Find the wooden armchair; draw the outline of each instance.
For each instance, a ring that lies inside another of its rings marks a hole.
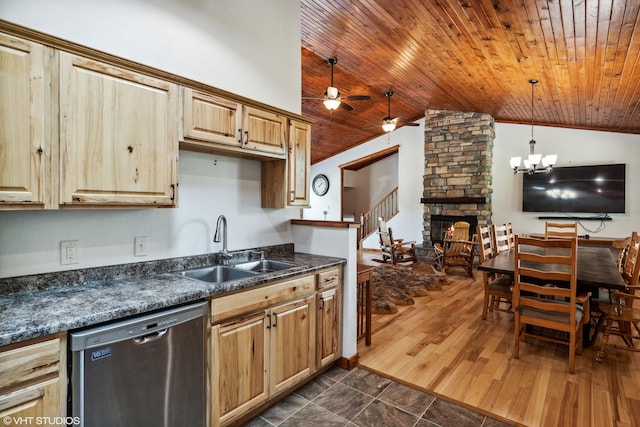
[[[385,231],[380,226],[378,233],[380,240],[380,244],[383,262],[394,264],[410,262],[417,262],[417,258],[415,248],[415,241],[405,241],[401,239],[394,239],[391,228],[387,227]]]
[[[529,336],[548,341],[569,345],[569,373],[574,372],[576,354],[582,354],[583,344],[582,336],[583,326],[589,322],[590,313],[589,304],[589,295],[577,296],[577,238],[552,240],[532,238],[522,238],[516,235],[515,248],[515,261],[513,301],[513,307],[515,314],[515,337],[514,358],[519,358],[520,341]],[[562,338],[543,332],[537,333],[545,329],[551,329],[565,333],[569,336],[568,342]],[[531,251],[531,247],[541,248],[537,251]],[[528,324],[536,328],[527,328]],[[550,282],[554,285],[545,285]]]
[[[597,326],[604,325],[600,351],[596,355],[596,361],[601,362],[605,356],[605,349],[611,334],[620,336],[629,350],[640,351],[636,342],[640,341],[640,309],[638,300],[640,300],[640,263],[638,259],[640,255],[640,236],[637,232],[633,232],[629,242],[628,251],[622,269],[622,275],[627,287],[626,292],[612,292],[609,303],[603,302],[598,302],[598,310],[602,313]]]
[[[473,277],[473,265],[475,254],[475,249],[477,245],[477,240],[473,241],[469,239],[469,231],[470,225],[468,222],[460,221],[453,224],[453,230],[445,236],[443,245],[433,245],[437,256],[441,254],[441,269],[444,273],[448,267],[461,267],[465,269],[470,277]]]

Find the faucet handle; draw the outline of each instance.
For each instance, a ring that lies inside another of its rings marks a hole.
[[[252,255],[259,255],[261,261],[262,260],[264,259],[264,250],[253,250],[249,252],[250,257],[252,257]]]

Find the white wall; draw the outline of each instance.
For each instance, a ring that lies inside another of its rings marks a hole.
[[[635,230],[640,232],[640,198],[637,184],[640,180],[640,135],[580,130],[539,126],[535,126],[536,152],[542,154],[555,153],[559,156],[557,166],[583,165],[613,163],[626,163],[626,214],[610,214],[612,221],[603,223],[605,228],[599,229],[601,222],[581,221],[580,234],[588,234],[593,237],[625,237]],[[325,173],[333,182],[338,183],[340,164],[350,162],[395,144],[400,144],[398,167],[399,183],[399,214],[388,223],[394,229],[394,236],[422,242],[422,223],[423,207],[419,201],[422,196],[424,152],[424,121],[420,120],[421,126],[402,128],[312,166],[310,174]],[[494,144],[492,176],[493,200],[493,210],[492,223],[512,222],[516,231],[522,233],[543,233],[543,221],[537,219],[538,213],[523,213],[521,208],[522,176],[514,176],[509,166],[509,157],[528,154],[531,129],[529,125],[519,125],[496,123],[496,136]],[[340,189],[333,185],[321,203],[339,206]],[[311,203],[312,208],[304,212],[304,217],[310,219],[320,218],[315,205],[319,203],[312,195]],[[362,243],[365,248],[379,248],[379,243],[375,235]]]
[[[301,73],[300,30],[300,4],[296,0],[234,1],[109,0],[1,0],[0,18],[21,25],[199,81],[296,113],[300,113]],[[229,227],[229,248],[234,249],[292,242],[289,219],[298,216],[298,209],[260,209],[260,164],[256,161],[181,151],[179,163],[180,208],[164,209],[29,212],[25,211],[0,211],[0,277],[6,277],[212,252],[220,249],[220,244],[212,244],[213,229],[218,214],[225,214]],[[80,265],[60,266],[60,240],[79,240]],[[148,236],[149,256],[133,257],[133,238],[141,235]]]

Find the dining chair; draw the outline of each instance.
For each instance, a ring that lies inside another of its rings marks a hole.
[[[601,362],[604,358],[610,335],[616,335],[621,337],[626,346],[622,348],[636,351],[640,350],[635,344],[640,338],[640,303],[635,303],[640,297],[639,285],[640,271],[640,263],[638,259],[640,252],[640,235],[634,231],[629,242],[628,250],[621,274],[626,286],[626,292],[612,292],[608,302],[599,302],[598,307],[601,317],[598,326],[603,325],[600,350],[596,353],[596,361]]]
[[[507,233],[508,239],[509,248],[512,249],[515,247],[515,235],[513,229],[512,223],[510,222],[509,222],[505,224]]]
[[[473,265],[475,257],[475,248],[477,245],[477,240],[469,240],[469,235],[470,223],[463,221],[458,221],[453,224],[451,232],[447,233],[441,247],[434,245],[435,252],[441,252],[442,257],[441,270],[446,273],[447,267],[460,267],[464,268],[469,276],[473,278]]]
[[[495,224],[491,224],[492,231],[492,235],[494,250],[498,253],[510,250],[508,232],[506,224],[499,225]]]
[[[589,322],[589,295],[577,296],[577,238],[565,239],[543,239],[516,236],[515,241],[515,254],[513,304],[515,316],[514,339],[515,337],[514,358],[519,359],[520,340],[524,341],[527,336],[555,343],[569,344],[569,373],[575,373],[575,356],[582,353],[583,345],[582,337],[583,325]],[[567,341],[563,337],[548,332],[548,330],[560,331],[569,337]],[[539,247],[539,251],[531,250]]]
[[[484,299],[482,319],[486,319],[488,311],[492,311],[495,309],[500,310],[500,302],[511,304],[512,296],[512,280],[510,276],[491,272],[483,271]],[[478,247],[480,265],[498,254],[494,251],[491,229],[489,225],[477,225]],[[501,311],[509,311],[508,307]]]
[[[545,221],[545,239],[564,238],[578,237],[578,222],[568,223],[556,223]]]

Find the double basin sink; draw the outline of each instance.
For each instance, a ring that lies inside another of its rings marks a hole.
[[[261,274],[289,269],[297,266],[296,264],[268,259],[250,261],[229,265],[215,265],[171,273],[179,276],[186,277],[212,283],[219,283],[251,277]]]

